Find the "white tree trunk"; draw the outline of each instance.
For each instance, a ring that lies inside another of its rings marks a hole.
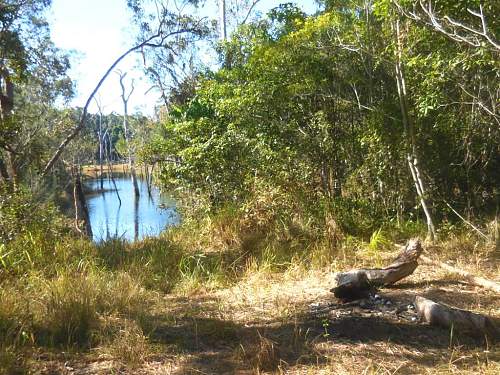
[[[419,168],[419,162],[417,150],[415,130],[414,124],[409,114],[408,103],[408,99],[402,62],[402,51],[401,34],[399,24],[399,20],[396,20],[394,25],[396,41],[396,61],[395,68],[397,87],[401,113],[402,119],[407,137],[408,145],[408,150],[407,159],[409,167],[419,200],[425,215],[428,229],[427,236],[432,242],[436,237],[436,233],[431,213],[428,207],[426,199],[426,191]]]
[[[135,198],[139,197],[139,190],[138,186],[136,173],[135,168],[135,163],[133,158],[132,153],[130,142],[130,133],[128,127],[128,101],[134,90],[133,80],[132,83],[132,87],[130,93],[126,96],[124,83],[123,81],[127,73],[119,73],[120,79],[120,83],[122,91],[122,101],[124,106],[123,125],[125,139],[127,147],[128,155],[128,162],[130,171],[132,176],[132,180],[134,188]]]
[[[220,38],[223,42],[227,40],[227,28],[226,7],[226,0],[219,0],[219,7],[220,17],[219,15],[220,21]]]

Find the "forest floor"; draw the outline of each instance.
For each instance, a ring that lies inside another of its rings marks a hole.
[[[419,266],[413,274],[391,288],[386,288],[370,299],[342,305],[329,291],[335,274],[329,271],[307,271],[291,268],[284,273],[258,271],[225,288],[188,293],[158,294],[148,310],[142,333],[135,334],[133,329],[125,330],[122,344],[115,342],[111,348],[100,347],[84,353],[60,352],[47,352],[33,353],[30,365],[32,373],[49,374],[257,374],[265,373],[310,374],[500,374],[500,344],[489,342],[483,337],[472,337],[448,330],[429,326],[418,321],[411,307],[415,294],[457,307],[483,313],[500,319],[500,295],[471,285],[441,269],[424,264]],[[482,275],[495,279],[498,275],[498,261],[494,260],[483,264],[461,264],[471,271],[483,268]],[[387,254],[388,260],[394,254]]]

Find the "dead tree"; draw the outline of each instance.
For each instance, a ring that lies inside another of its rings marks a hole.
[[[131,142],[130,137],[130,131],[128,121],[128,102],[134,90],[134,83],[132,79],[131,90],[127,95],[126,92],[124,81],[127,73],[118,72],[119,76],[119,80],[122,92],[121,96],[124,108],[123,123],[124,135],[127,148],[128,156],[128,161],[130,172],[131,172],[134,189],[135,197],[139,197],[139,190],[138,186],[136,173],[135,168],[135,163],[132,154]]]
[[[72,168],[73,176],[73,192],[75,215],[75,226],[78,231],[81,232],[79,225],[79,221],[83,221],[84,227],[83,233],[90,238],[93,236],[92,231],[89,212],[84,192],[82,187],[81,180],[81,174],[79,165]]]
[[[107,164],[108,168],[108,181],[111,180],[113,184],[115,193],[116,193],[119,203],[120,208],[122,203],[122,202],[116,182],[114,178],[112,165],[111,164],[111,140],[108,131],[110,129],[106,129],[106,131],[103,137],[103,139],[107,137],[108,141],[109,147],[105,147]]]
[[[97,93],[108,77],[115,69],[121,61],[134,52],[143,50],[146,48],[164,48],[168,40],[172,39],[183,34],[192,34],[200,32],[202,21],[193,24],[186,27],[177,27],[170,31],[164,29],[169,23],[162,20],[159,25],[156,33],[143,41],[130,48],[117,58],[106,71],[90,94],[86,101],[81,115],[76,125],[63,140],[44,167],[41,173],[41,177],[45,177],[59,159],[65,148],[81,131],[86,125],[88,114],[88,108],[94,97]]]
[[[103,133],[103,123],[102,119],[103,115],[101,101],[95,98],[94,97],[97,107],[98,107],[99,119],[98,137],[99,145],[99,157],[100,179],[100,186],[101,190],[103,190],[103,186],[104,172],[103,168],[104,156],[104,137],[105,133]]]
[[[423,250],[419,239],[411,239],[395,260],[389,266],[379,269],[360,269],[339,273],[335,277],[335,285],[331,290],[337,298],[345,300],[352,300],[365,297],[375,288],[393,284],[402,279],[412,274],[418,265],[417,261]]]

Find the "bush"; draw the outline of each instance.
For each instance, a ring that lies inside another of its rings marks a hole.
[[[28,232],[36,233],[37,232],[42,232],[46,235],[58,234],[63,231],[67,232],[64,227],[62,218],[52,204],[41,204],[36,201],[31,194],[21,188],[15,191],[11,191],[4,185],[0,183],[0,243],[6,243],[11,241],[19,236]]]

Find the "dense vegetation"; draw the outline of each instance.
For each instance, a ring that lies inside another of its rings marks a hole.
[[[499,1],[444,1],[425,3],[409,1],[322,0],[319,13],[309,16],[289,2],[238,26],[228,39],[216,43],[217,70],[193,62],[191,46],[203,39],[206,49],[213,30],[200,20],[164,10],[159,21],[167,29],[158,34],[162,43],[153,45],[155,29],[142,1],[127,1],[137,20],[139,45],[151,48],[141,55],[154,63],[145,72],[162,90],[163,103],[154,120],[135,113],[128,117],[87,113],[88,108],[65,107],[73,93],[68,56],[52,44],[44,14],[51,2],[6,0],[0,4],[0,374],[27,371],[36,350],[56,351],[64,346],[82,354],[97,347],[98,353],[135,366],[149,356],[158,326],[177,323],[176,311],[158,323],[163,295],[188,295],[232,287],[262,272],[264,285],[271,274],[302,275],[360,263],[380,264],[391,244],[418,235],[433,241],[435,255],[479,265],[475,271],[498,278],[500,155]],[[157,166],[155,183],[176,196],[184,224],[155,238],[129,244],[117,239],[95,245],[81,233],[79,223],[64,215],[72,205],[72,186],[79,181],[82,165],[121,161],[131,154],[134,162]],[[233,354],[258,371],[282,369],[279,358],[269,367],[261,357],[268,344],[259,331],[261,352]],[[179,58],[189,62],[189,73],[175,79],[168,91],[164,79],[178,74]],[[298,318],[295,311],[281,311],[280,319]],[[216,312],[231,318],[229,305]],[[499,369],[486,361],[485,372]]]
[[[483,42],[477,47],[459,43],[418,23],[400,16],[387,2],[375,2],[373,9],[352,3],[330,2],[319,16],[309,17],[290,4],[271,11],[269,19],[242,27],[222,48],[223,68],[216,72],[201,73],[184,83],[192,87],[188,95],[178,99],[150,153],[176,157],[181,162],[164,165],[164,183],[194,191],[210,199],[210,204],[215,207],[229,201],[244,202],[258,187],[271,186],[285,190],[307,206],[325,212],[346,207],[363,216],[377,219],[368,230],[374,230],[382,221],[415,219],[424,215],[417,206],[419,200],[408,164],[410,157],[423,183],[421,201],[426,201],[431,215],[438,222],[455,219],[446,204],[467,215],[495,214],[498,206],[499,134],[498,117],[495,113],[498,77],[498,49]],[[441,10],[458,20],[466,16],[459,9]],[[398,82],[403,78],[406,92],[398,93]],[[338,218],[341,225],[349,224]],[[492,19],[491,30],[496,30]]]

